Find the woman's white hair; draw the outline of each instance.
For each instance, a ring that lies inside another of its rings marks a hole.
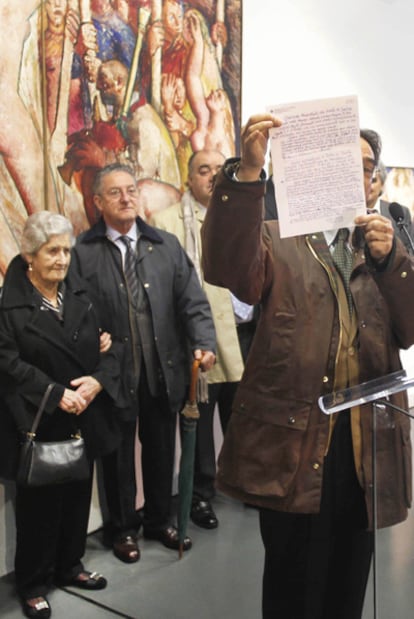
[[[62,215],[56,213],[52,213],[48,211],[40,211],[29,216],[24,227],[21,240],[21,254],[30,256],[35,255],[42,246],[49,241],[52,236],[68,234],[70,236],[71,246],[73,247],[75,240],[72,223],[67,218]]]

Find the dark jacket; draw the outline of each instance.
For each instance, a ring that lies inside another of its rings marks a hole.
[[[278,220],[278,214],[275,193],[275,188],[273,180],[273,175],[270,175],[266,182],[266,188],[264,198],[264,220]]]
[[[323,233],[280,239],[277,222],[262,222],[264,182],[235,183],[223,171],[218,177],[202,231],[204,276],[210,283],[227,287],[239,298],[249,303],[261,303],[261,314],[242,380],[233,405],[233,411],[219,459],[218,487],[243,501],[282,511],[316,514],[319,509],[324,461],[329,442],[330,419],[319,410],[318,397],[334,391],[335,370],[342,334],[338,311],[338,299],[331,273],[333,265]],[[407,348],[414,343],[414,322],[412,318],[414,303],[414,267],[401,242],[396,241],[393,255],[386,270],[376,272],[363,248],[357,249],[350,284],[358,322],[357,347],[349,351],[349,355],[358,355],[359,382],[381,377],[400,368],[399,347]],[[405,519],[411,500],[411,451],[409,418],[386,410],[377,416],[379,427],[377,434],[378,516],[379,526],[386,526]],[[368,513],[372,518],[372,405],[360,407],[361,466]],[[394,403],[407,408],[406,393],[393,396]]]
[[[52,391],[37,434],[39,440],[64,440],[79,427],[85,439],[88,453],[92,457],[106,453],[115,448],[118,443],[120,432],[113,408],[113,402],[119,398],[120,381],[118,359],[110,352],[101,355],[99,351],[99,325],[96,313],[79,278],[67,278],[64,299],[64,319],[61,323],[48,311],[42,310],[40,300],[26,276],[26,264],[18,255],[11,262],[5,277],[0,303],[0,391],[3,402],[1,406],[0,415],[11,414],[14,422],[14,439],[18,438],[16,432],[27,432],[31,427],[34,415],[49,383],[56,383]],[[65,389],[70,387],[70,380],[85,375],[92,375],[102,384],[103,390],[80,416],[71,415],[57,408]],[[9,477],[13,471],[16,454],[16,441],[0,439],[4,462],[10,461],[10,466],[4,467],[0,474]],[[3,420],[2,425],[12,429],[10,422]]]
[[[176,412],[183,405],[190,376],[191,352],[196,349],[215,351],[215,333],[209,304],[199,283],[194,267],[174,235],[148,226],[142,219],[138,218],[137,223],[140,233],[138,244],[137,273],[145,292],[153,328],[153,343],[159,363],[159,380],[168,397],[171,411]],[[113,340],[124,343],[124,352],[121,372],[125,399],[130,403],[125,417],[134,418],[138,412],[136,401],[138,378],[134,361],[134,322],[129,304],[120,251],[106,236],[106,225],[101,219],[96,225],[80,236],[74,249],[71,267],[88,282],[89,291],[99,304],[101,315],[101,325],[112,334]]]

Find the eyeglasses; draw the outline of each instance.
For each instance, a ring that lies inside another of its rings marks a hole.
[[[373,180],[378,171],[376,166],[373,166],[367,163],[364,163],[363,168],[364,177],[369,180]]]
[[[112,201],[115,201],[120,199],[124,192],[121,188],[115,187],[110,189],[105,193],[105,194],[108,199]],[[137,189],[135,186],[131,186],[125,189],[126,193],[129,197],[134,198],[137,196]]]

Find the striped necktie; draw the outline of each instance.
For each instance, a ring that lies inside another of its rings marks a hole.
[[[342,278],[347,295],[349,308],[351,312],[353,306],[349,283],[353,265],[353,260],[351,251],[348,245],[349,232],[348,228],[340,228],[338,231],[333,244],[334,246],[332,257],[338,271]]]
[[[131,239],[126,236],[121,236],[120,239],[126,246],[126,252],[124,258],[124,273],[130,297],[130,301],[134,303],[137,301],[138,293],[138,279],[136,271],[136,254],[131,244]]]

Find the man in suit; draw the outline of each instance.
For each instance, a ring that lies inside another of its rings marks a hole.
[[[194,487],[191,517],[194,523],[203,528],[212,529],[218,527],[218,520],[210,502],[215,493],[216,459],[213,428],[214,412],[217,403],[222,428],[224,433],[230,417],[232,402],[242,374],[246,357],[254,331],[253,307],[240,303],[227,289],[209,285],[205,281],[200,267],[201,253],[201,243],[200,232],[205,216],[212,190],[215,175],[221,168],[224,162],[223,154],[215,150],[201,150],[192,155],[188,164],[188,188],[179,203],[152,216],[151,223],[157,227],[168,231],[176,235],[194,264],[210,304],[217,335],[217,362],[207,376],[208,384],[208,402],[199,402],[200,418],[197,429]]]
[[[122,442],[117,450],[103,459],[103,478],[111,521],[107,529],[115,556],[125,562],[136,562],[140,556],[137,540],[138,529],[142,523],[145,538],[158,540],[168,548],[179,549],[177,529],[170,523],[176,420],[176,413],[184,406],[190,375],[191,357],[201,360],[201,370],[209,370],[215,362],[215,332],[209,305],[192,264],[174,235],[149,227],[137,214],[137,188],[132,168],[116,163],[102,169],[97,173],[93,189],[94,202],[102,217],[91,229],[81,235],[73,252],[72,265],[89,285],[89,292],[100,309],[101,327],[110,333],[115,344],[123,343],[121,375],[124,397],[120,413],[122,420]],[[139,417],[139,435],[142,447],[142,470],[145,501],[142,519],[135,511],[136,488],[134,455],[137,414]],[[191,540],[187,536],[184,541],[184,550],[191,548]]]
[[[377,166],[375,174],[372,181],[371,190],[368,197],[367,204],[367,208],[371,210],[376,210],[386,217],[391,220],[395,233],[401,240],[409,252],[412,253],[411,246],[407,238],[407,236],[393,218],[389,210],[390,203],[379,198],[383,193],[387,175],[387,171],[385,166],[381,160]],[[402,222],[406,227],[411,236],[413,232],[412,219],[410,211],[407,207],[401,205],[403,216]]]

